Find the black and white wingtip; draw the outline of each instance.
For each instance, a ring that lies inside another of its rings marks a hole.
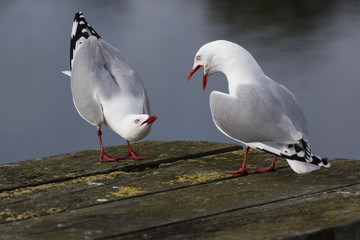
[[[94,36],[99,39],[101,38],[99,34],[88,24],[82,12],[77,12],[75,15],[71,33],[70,52],[70,69],[72,69],[73,63],[74,54],[75,52],[83,42],[85,39],[89,38],[90,34]]]
[[[291,144],[288,146],[289,150],[292,149],[294,150],[294,154],[290,156],[283,155],[281,156],[285,157],[290,166],[296,173],[300,173],[300,174],[309,172],[320,169],[320,167],[325,167],[327,168],[331,166],[331,165],[327,160],[326,158],[322,158],[312,154],[310,148],[309,143],[304,140],[301,140],[299,144]]]

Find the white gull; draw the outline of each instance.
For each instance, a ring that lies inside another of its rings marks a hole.
[[[138,73],[133,69],[125,58],[120,54],[118,50],[103,40],[87,22],[82,12],[75,13],[71,36],[70,59],[70,65],[71,71],[65,71],[63,72],[71,77],[71,88],[74,104],[81,117],[93,125],[97,127],[97,133],[101,149],[100,162],[107,161],[115,161],[120,158],[107,156],[104,151],[101,137],[102,133],[100,129],[103,124],[127,140],[128,147],[128,151],[124,159],[142,159],[147,158],[137,154],[131,149],[130,141],[139,141],[149,134],[153,122],[157,119],[157,115],[150,115],[150,104],[142,81]]]
[[[256,61],[249,52],[237,44],[224,40],[218,40],[203,45],[198,51],[195,56],[193,68],[188,75],[188,80],[199,68],[203,67],[203,90],[205,90],[208,77],[215,73],[220,72],[224,73],[228,81],[229,93],[214,91],[210,94],[210,107],[213,120],[218,129],[227,136],[240,142],[245,145],[245,154],[242,167],[236,171],[227,171],[231,173],[240,173],[249,174],[246,168],[247,155],[250,148],[256,148],[274,154],[272,164],[267,168],[259,168],[254,172],[265,172],[275,170],[276,156],[284,157],[296,173],[305,173],[320,169],[321,166],[330,167],[326,159],[313,155],[310,148],[305,117],[295,97],[288,89],[272,80],[265,75]]]

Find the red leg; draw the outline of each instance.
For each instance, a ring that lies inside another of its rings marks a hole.
[[[121,158],[115,157],[110,157],[107,155],[106,154],[104,150],[101,137],[102,133],[100,129],[100,126],[97,130],[97,133],[99,140],[101,150],[101,154],[99,160],[99,162],[114,162],[120,159]]]
[[[124,158],[123,156],[123,159],[132,159],[137,160],[148,159],[148,157],[143,156],[136,153],[135,153],[131,147],[130,142],[127,140],[128,147],[127,154]]]
[[[274,155],[272,162],[270,166],[266,168],[257,168],[255,171],[255,173],[260,173],[272,171],[275,171],[275,165],[276,159],[276,155]]]
[[[245,153],[242,167],[238,170],[234,171],[226,171],[227,173],[234,174],[240,174],[238,173],[247,174],[253,174],[246,169],[246,165],[247,155],[250,148],[251,147],[245,146]]]

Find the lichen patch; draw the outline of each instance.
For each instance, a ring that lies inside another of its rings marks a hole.
[[[142,188],[128,187],[119,187],[116,192],[111,192],[112,195],[118,197],[129,197],[145,193],[147,192],[140,189]]]
[[[226,177],[227,175],[226,173],[212,172],[208,172],[206,173],[200,173],[190,174],[186,174],[179,176],[178,177],[176,180],[171,180],[167,182],[163,182],[163,184],[174,185],[172,184],[181,183],[188,183],[192,185],[200,183],[202,183],[219,179]]]

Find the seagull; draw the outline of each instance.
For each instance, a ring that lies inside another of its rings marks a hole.
[[[274,171],[277,156],[284,157],[295,172],[300,174],[318,170],[321,166],[330,167],[330,163],[325,159],[312,154],[309,143],[306,119],[294,95],[286,88],[266,76],[252,55],[242,47],[232,42],[224,40],[217,40],[203,45],[198,51],[195,56],[193,68],[188,75],[188,81],[199,68],[203,68],[203,88],[205,92],[208,77],[218,72],[224,73],[228,81],[229,94],[213,90],[210,95],[210,107],[213,120],[217,128],[225,135],[245,145],[245,152],[242,166],[239,170],[226,172],[232,173],[253,174],[246,169],[246,162],[249,149],[254,148],[274,154],[271,165],[266,168],[256,168],[255,173]]]
[[[70,71],[63,71],[63,73],[71,77],[71,88],[74,105],[81,117],[91,124],[97,127],[97,135],[99,140],[101,152],[99,162],[114,162],[121,158],[107,156],[103,148],[101,126],[104,125],[122,137],[127,141],[128,148],[127,155],[122,159],[134,159],[136,160],[148,158],[134,152],[129,141],[139,141],[149,134],[153,122],[157,119],[157,115],[150,115],[150,104],[142,81],[139,75],[131,66],[125,58],[120,54],[118,50],[103,40],[99,35],[87,22],[82,12],[77,12],[75,15],[71,33],[70,52]]]

